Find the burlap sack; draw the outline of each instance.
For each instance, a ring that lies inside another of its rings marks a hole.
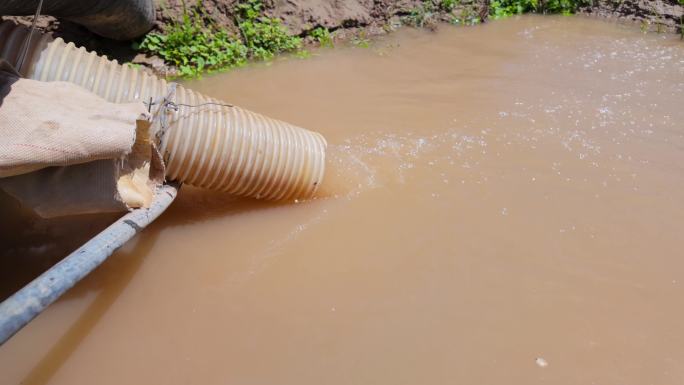
[[[122,104],[111,103],[75,85],[59,82],[42,82],[17,78],[0,63],[0,187],[23,205],[43,218],[117,211],[150,206],[156,187],[164,181],[164,166],[154,142],[149,116],[142,103]]]
[[[96,160],[119,158],[130,152],[135,140],[136,121],[140,115],[146,112],[143,103],[116,104],[108,102],[101,98],[74,84],[63,82],[43,82],[18,78],[6,72],[0,72],[0,178],[26,173],[50,166],[63,166],[83,163]]]

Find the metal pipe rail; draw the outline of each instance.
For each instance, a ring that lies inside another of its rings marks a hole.
[[[151,207],[147,208],[136,209],[126,214],[111,225],[0,304],[0,346],[10,338],[78,282],[101,264],[119,248],[147,226],[169,207],[177,195],[179,184],[166,184],[159,188]]]

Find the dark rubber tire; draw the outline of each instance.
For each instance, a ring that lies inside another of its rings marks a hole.
[[[130,40],[138,37],[146,33],[154,26],[155,18],[155,8],[153,0],[44,0],[41,14],[54,16],[65,19],[84,26],[93,32],[104,37],[119,40]],[[33,15],[40,0],[1,0],[0,5],[0,15],[7,16],[18,16]]]

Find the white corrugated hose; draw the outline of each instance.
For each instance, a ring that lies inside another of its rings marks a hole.
[[[161,136],[161,148],[166,164],[168,178],[195,186],[219,190],[234,195],[276,200],[303,199],[313,197],[324,176],[326,142],[322,135],[210,98],[178,85],[173,100],[178,109],[167,114],[168,125]],[[126,65],[122,65],[58,38],[34,48],[41,51],[32,54],[33,61],[25,70],[26,77],[43,81],[65,81],[75,83],[112,102],[124,102],[158,100],[168,93],[169,85],[166,81]]]

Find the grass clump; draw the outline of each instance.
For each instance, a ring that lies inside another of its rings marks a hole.
[[[278,18],[267,17],[262,15],[262,10],[263,6],[260,0],[248,0],[237,4],[236,20],[239,29],[249,51],[250,57],[257,59],[270,59],[276,54],[288,51],[295,51],[301,48],[302,45],[301,38],[289,35],[286,29]]]
[[[490,16],[494,19],[498,19],[507,17],[518,14],[535,11],[537,0],[493,0],[490,4]]]
[[[166,33],[149,32],[136,48],[140,51],[159,56],[167,63],[177,67],[181,77],[195,77],[206,71],[226,69],[245,64],[249,59],[264,60],[272,58],[276,54],[288,51],[297,51],[301,46],[301,38],[294,36],[290,36],[280,20],[263,16],[261,0],[249,0],[238,2],[236,9],[236,24],[240,32],[239,37],[225,29],[218,28],[209,15],[204,13],[201,0],[199,0],[190,13],[184,6],[182,21],[173,24]]]
[[[589,5],[589,1],[585,0],[549,0],[545,2],[541,2],[540,11],[546,13],[559,13],[564,15],[568,15],[573,14],[582,6]]]
[[[333,40],[329,30],[324,27],[317,27],[309,32],[309,36],[311,36],[314,40],[318,42],[321,47],[328,47],[333,48],[334,46]]]
[[[366,32],[362,29],[357,35],[352,38],[351,42],[355,47],[362,48],[369,48],[371,43],[370,39],[367,36]]]
[[[246,46],[237,38],[224,30],[219,30],[211,26],[205,26],[202,17],[198,10],[192,13],[185,12],[181,22],[175,24],[165,33],[148,33],[137,48],[141,51],[159,56],[167,63],[171,64],[178,68],[179,76],[196,76],[206,70],[227,68],[243,64],[247,60],[248,51]]]
[[[475,25],[488,15],[493,19],[499,19],[520,14],[534,12],[538,13],[573,14],[582,6],[588,5],[591,0],[492,0],[488,2],[488,10],[484,7],[484,15],[477,11],[472,2],[464,2],[460,0],[423,0],[419,5],[409,10],[407,14],[402,17],[402,22],[407,25],[420,28],[428,27],[438,19],[444,20],[444,13],[451,24]]]
[[[440,10],[448,13],[453,12],[458,2],[458,0],[439,0],[439,4],[438,5]]]
[[[409,10],[409,13],[401,18],[402,22],[407,25],[418,28],[426,27],[434,22],[434,17],[439,8],[434,4],[432,0],[426,0],[419,5]],[[453,4],[455,7],[455,2],[447,2],[447,4]]]
[[[680,39],[684,40],[684,16],[683,14],[680,18],[680,23],[679,27]],[[678,0],[679,4],[679,5],[684,6],[684,0]]]
[[[449,21],[451,24],[458,25],[475,25],[480,23],[481,19],[479,14],[475,8],[471,5],[461,7],[460,11],[455,14],[452,13],[451,17]]]
[[[468,3],[464,3],[460,0],[423,0],[420,5],[409,10],[408,14],[402,17],[403,24],[419,28],[432,27],[438,20],[448,21],[452,24],[459,25],[471,25],[479,23],[480,19],[472,4]],[[458,7],[459,12],[456,12]]]
[[[569,15],[574,13],[578,10],[580,6],[587,5],[588,0],[493,0],[490,4],[490,16],[494,19],[498,19],[520,14],[531,12],[544,13],[551,13]]]

